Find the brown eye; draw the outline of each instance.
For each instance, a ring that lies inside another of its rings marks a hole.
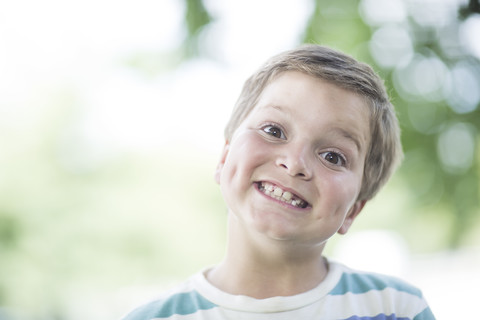
[[[335,152],[329,151],[327,152],[321,153],[321,156],[327,161],[335,165],[342,166],[343,166],[347,163],[346,162],[343,156]]]
[[[277,127],[272,125],[268,125],[263,128],[263,131],[268,134],[276,138],[281,139],[286,139],[286,138],[283,132],[280,128]]]

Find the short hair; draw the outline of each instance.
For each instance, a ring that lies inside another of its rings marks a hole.
[[[362,63],[343,53],[327,47],[318,45],[305,45],[296,49],[284,52],[271,58],[246,81],[240,94],[224,132],[226,141],[230,141],[235,131],[256,105],[265,87],[281,74],[288,71],[298,71],[323,80],[355,93],[364,98],[370,110],[370,123],[371,141],[366,155],[361,188],[358,196],[359,200],[370,200],[388,180],[402,159],[403,155],[400,139],[400,130],[394,107],[390,101],[382,79],[367,64]]]

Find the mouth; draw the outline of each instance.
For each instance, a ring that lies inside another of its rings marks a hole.
[[[304,209],[310,206],[310,204],[299,196],[294,194],[289,191],[285,191],[279,187],[275,185],[268,182],[256,182],[258,190],[264,194],[269,197],[290,205],[294,207]]]

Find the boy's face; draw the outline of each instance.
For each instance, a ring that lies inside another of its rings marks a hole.
[[[282,74],[265,88],[258,103],[235,132],[231,140],[227,142],[216,173],[216,179],[220,186],[231,216],[237,226],[248,233],[273,239],[311,245],[322,244],[336,232],[345,233],[366,202],[357,200],[361,185],[366,152],[370,142],[369,118],[368,109],[362,98],[351,92],[324,81],[299,72],[287,72]]]

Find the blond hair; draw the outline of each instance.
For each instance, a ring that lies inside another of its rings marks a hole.
[[[271,58],[245,82],[224,133],[227,141],[231,140],[234,132],[258,102],[260,96],[266,86],[283,72],[292,71],[298,71],[324,80],[362,96],[370,110],[370,124],[371,139],[365,162],[361,189],[358,196],[359,201],[371,199],[386,182],[394,171],[399,163],[403,155],[400,139],[400,130],[394,108],[390,101],[382,80],[370,67],[341,52],[319,45],[306,45],[296,49],[284,52]]]

